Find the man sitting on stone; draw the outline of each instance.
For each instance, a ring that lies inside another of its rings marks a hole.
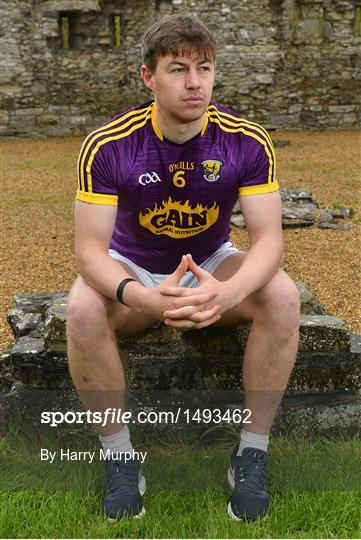
[[[280,200],[273,145],[267,132],[259,125],[242,118],[235,112],[211,101],[215,69],[215,40],[203,23],[189,14],[177,14],[160,20],[148,29],[143,39],[142,80],[155,99],[127,110],[92,132],[85,140],[78,160],[79,176],[76,206],[76,258],[80,274],[71,291],[68,310],[68,344],[71,375],[85,407],[97,411],[112,407],[124,408],[125,377],[115,334],[131,335],[162,322],[181,331],[216,326],[238,325],[252,322],[243,361],[244,407],[251,410],[251,424],[243,431],[231,457],[228,479],[233,491],[227,507],[231,518],[254,518],[265,515],[269,502],[266,479],[268,462],[267,451],[270,429],[294,364],[298,345],[299,297],[296,286],[280,267],[283,249]],[[110,423],[98,430],[105,451],[110,449],[114,457],[106,461],[108,490],[103,502],[103,510],[111,520],[126,515],[138,517],[145,513],[142,498],[145,482],[136,459],[125,462],[119,456],[132,450],[128,426]],[[246,253],[236,249],[229,240],[230,216],[239,196],[251,246]]]

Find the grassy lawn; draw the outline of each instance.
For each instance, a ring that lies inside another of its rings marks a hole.
[[[230,453],[235,439],[231,433],[218,444],[206,445],[179,435],[160,441],[133,445],[139,450],[148,452],[143,470],[148,485],[144,499],[147,512],[142,520],[124,519],[114,524],[108,523],[99,510],[104,486],[103,462],[96,458],[92,463],[55,460],[53,464],[40,461],[40,448],[82,450],[98,450],[97,436],[78,437],[73,441],[64,436],[46,440],[38,435],[23,434],[13,429],[0,444],[0,537],[63,538],[265,538],[359,538],[361,533],[361,443],[359,439],[310,439],[298,437],[273,437],[270,449],[271,464],[270,477],[272,500],[268,517],[255,523],[230,521],[225,511],[229,493],[225,478]]]

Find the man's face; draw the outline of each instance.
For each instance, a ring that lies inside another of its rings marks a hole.
[[[145,84],[154,94],[158,110],[164,120],[176,121],[178,123],[187,123],[195,121],[202,117],[210,102],[214,83],[214,63],[194,52],[191,56],[175,56],[171,54],[159,57],[156,69],[152,72],[142,65],[142,77]]]

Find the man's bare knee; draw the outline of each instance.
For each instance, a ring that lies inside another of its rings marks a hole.
[[[67,331],[68,337],[79,344],[98,343],[103,340],[109,338],[113,338],[115,334],[120,336],[137,334],[157,322],[156,320],[151,317],[138,313],[124,305],[107,298],[93,289],[79,276],[72,289],[69,298],[67,316]]]
[[[289,276],[284,271],[280,270],[276,275],[260,292],[257,299],[257,313],[259,318],[269,318],[276,321],[279,328],[288,331],[299,325],[300,313],[300,299],[298,290],[295,284]]]
[[[69,298],[67,310],[67,331],[68,337],[77,341],[97,339],[102,336],[109,325],[108,319],[109,315],[108,300],[102,295],[93,289],[82,280],[78,278],[71,291]]]

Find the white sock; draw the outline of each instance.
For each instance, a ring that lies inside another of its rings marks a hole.
[[[252,433],[242,429],[239,448],[237,454],[238,456],[242,455],[243,449],[248,447],[255,448],[265,451],[267,451],[269,442],[269,435],[265,435]]]
[[[113,453],[114,452],[132,452],[133,448],[130,439],[130,435],[129,430],[127,425],[121,431],[113,435],[107,436],[99,436],[99,440],[101,441],[104,452],[108,450]]]

